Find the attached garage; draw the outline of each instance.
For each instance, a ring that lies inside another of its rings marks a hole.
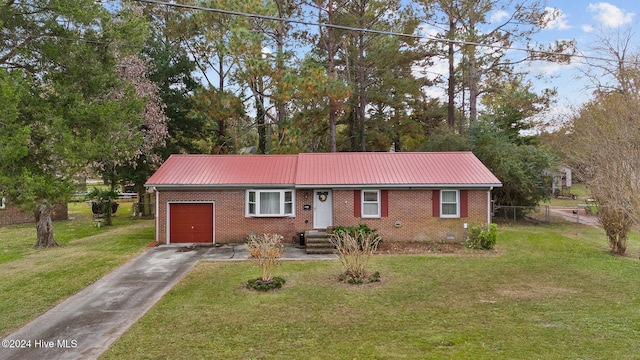
[[[168,215],[169,233],[168,243],[211,243],[215,242],[214,233],[214,222],[215,216],[214,203],[168,203]]]

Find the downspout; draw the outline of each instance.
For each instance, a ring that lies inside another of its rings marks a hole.
[[[491,204],[491,192],[493,188],[492,185],[487,192],[487,225],[489,226],[491,223],[491,215],[492,211]]]
[[[153,187],[154,194],[155,200],[155,209],[154,213],[155,223],[155,233],[154,238],[155,236],[155,240],[159,245],[159,237],[158,239],[159,233],[159,193],[156,187]]]

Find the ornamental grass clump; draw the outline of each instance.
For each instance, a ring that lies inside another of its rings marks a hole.
[[[373,232],[344,232],[332,233],[330,238],[331,242],[335,247],[340,261],[345,268],[345,272],[339,276],[339,280],[354,284],[362,284],[366,282],[375,282],[380,281],[380,275],[377,271],[374,276],[369,276],[369,261],[371,257],[375,252],[381,240],[375,231]]]
[[[252,234],[247,239],[247,244],[250,256],[249,260],[260,268],[261,273],[261,277],[257,279],[251,280],[247,283],[247,287],[257,290],[262,290],[264,291],[275,288],[279,288],[284,284],[285,280],[281,278],[274,278],[273,273],[274,269],[278,265],[284,249],[282,241],[284,237],[278,234],[264,234],[256,236]]]

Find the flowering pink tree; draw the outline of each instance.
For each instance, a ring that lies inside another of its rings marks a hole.
[[[164,112],[165,105],[158,94],[159,90],[158,86],[147,77],[148,63],[136,55],[129,55],[120,60],[117,66],[119,78],[128,82],[134,87],[131,93],[124,91],[113,95],[117,98],[132,96],[145,103],[139,118],[135,119],[130,119],[128,128],[123,128],[118,132],[111,134],[110,139],[104,144],[111,149],[106,150],[96,164],[98,168],[103,173],[103,177],[114,189],[118,182],[125,181],[139,182],[138,172],[144,173],[142,179],[146,178],[149,169],[153,170],[160,165],[163,159],[155,150],[160,147],[165,145],[168,134],[168,120]]]

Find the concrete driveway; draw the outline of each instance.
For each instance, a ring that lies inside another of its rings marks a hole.
[[[163,296],[200,260],[211,261],[245,261],[249,255],[246,245],[237,244],[214,247],[161,246],[149,249],[131,261],[117,269],[43,314],[16,332],[3,339],[0,348],[0,360],[17,359],[23,360],[86,359],[96,359],[104,352],[132,325],[141,317]],[[336,255],[306,255],[303,249],[287,246],[282,260],[328,260],[337,259]]]
[[[131,261],[59,304],[14,333],[3,339],[0,348],[0,359],[96,359],[189,271],[210,248],[197,248],[191,251],[183,251],[179,248],[171,247],[156,247],[146,251]]]

